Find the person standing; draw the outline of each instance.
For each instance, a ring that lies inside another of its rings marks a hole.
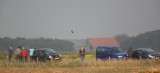
[[[85,50],[84,46],[81,46],[79,52],[81,61],[83,61],[85,56]]]
[[[30,61],[33,61],[33,57],[34,49],[29,49],[29,51]]]
[[[13,62],[12,61],[13,50],[11,46],[8,50],[8,52],[9,62]]]
[[[20,61],[21,57],[21,47],[19,47],[15,50],[16,60],[19,61]]]
[[[128,51],[127,51],[129,59],[130,57],[131,59],[133,55],[133,51],[132,47],[129,47]]]
[[[22,58],[22,62],[26,62],[27,60],[27,54],[28,54],[27,50],[23,47],[21,52]]]

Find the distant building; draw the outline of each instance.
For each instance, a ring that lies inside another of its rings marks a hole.
[[[116,39],[114,38],[89,38],[87,39],[89,44],[90,44],[90,49],[93,51],[95,51],[98,45],[99,46],[114,46],[119,47],[120,45]]]
[[[91,51],[90,50],[89,48],[91,47],[88,47],[87,40],[88,39],[72,39],[74,40],[70,40],[74,43],[74,50],[75,52],[79,52],[80,47],[83,46],[84,46],[87,52]]]

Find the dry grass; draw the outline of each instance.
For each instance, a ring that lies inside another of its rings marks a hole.
[[[94,59],[86,59],[83,61],[78,60],[80,59],[63,59],[63,61],[61,62],[46,62],[48,63],[40,62],[36,62],[20,63],[16,63],[0,62],[0,73],[160,73],[160,60],[125,60],[127,61],[121,60],[111,60],[103,61],[99,60],[97,61]]]

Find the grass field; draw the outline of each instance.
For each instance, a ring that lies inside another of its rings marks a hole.
[[[84,61],[80,61],[79,58],[75,58],[75,55],[72,59],[71,55],[65,54],[67,55],[63,55],[63,57],[67,56],[71,58],[65,58],[60,62],[28,62],[24,63],[20,62],[11,62],[13,63],[5,62],[0,62],[0,73],[160,73],[160,60],[126,60],[108,60],[104,61],[100,60],[95,60],[95,58],[91,55],[88,54]]]

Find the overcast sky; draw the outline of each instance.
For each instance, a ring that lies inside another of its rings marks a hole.
[[[141,33],[142,33],[155,30],[160,29],[160,0],[0,0],[0,37],[5,37],[5,36],[14,38],[17,37],[36,38],[41,37],[48,38],[69,39],[87,38],[94,37],[111,37],[116,35],[119,34],[125,33],[130,36],[135,36]],[[75,33],[71,33],[71,30],[75,31],[73,32]]]

